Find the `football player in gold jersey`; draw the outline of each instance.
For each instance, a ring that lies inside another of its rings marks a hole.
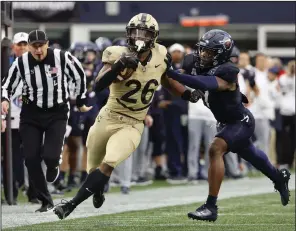
[[[109,47],[104,51],[102,59],[104,65],[96,80],[97,91],[100,91],[110,86],[110,95],[107,103],[101,110],[94,124],[90,129],[87,140],[87,168],[89,175],[75,197],[70,201],[62,204],[55,207],[54,211],[60,219],[64,219],[82,202],[92,195],[94,207],[98,208],[101,207],[105,199],[103,193],[104,185],[107,183],[112,172],[116,166],[129,157],[139,144],[144,127],[143,121],[150,106],[155,91],[160,84],[167,88],[173,94],[180,96],[185,100],[196,102],[199,98],[197,92],[192,92],[179,83],[166,77],[166,72],[168,59],[167,50],[164,46],[156,43],[159,33],[159,27],[157,22],[151,15],[144,13],[140,13],[132,18],[126,27],[126,31],[128,47],[118,46],[113,46]]]

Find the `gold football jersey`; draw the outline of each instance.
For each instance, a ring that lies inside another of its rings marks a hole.
[[[129,79],[114,83],[110,84],[110,93],[106,106],[110,110],[124,114],[139,120],[143,120],[151,104],[152,98],[153,100],[154,93],[160,84],[161,78],[166,69],[166,64],[164,59],[166,59],[167,49],[163,46],[159,44],[155,44],[155,46],[152,50],[152,56],[150,60],[146,66],[142,66],[139,61],[138,67]],[[119,46],[111,46],[106,49],[103,53],[102,60],[104,63],[108,63],[112,64],[119,59],[122,53],[130,53],[127,47]]]

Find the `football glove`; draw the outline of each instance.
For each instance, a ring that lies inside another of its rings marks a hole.
[[[189,101],[193,103],[199,102],[198,101],[201,97],[202,99],[203,94],[202,91],[198,90],[191,91],[188,89],[182,94],[181,98],[184,100]]]
[[[135,72],[138,66],[139,60],[137,57],[123,53],[118,61],[112,65],[112,69],[116,71],[117,72],[123,71],[126,68],[132,68]]]

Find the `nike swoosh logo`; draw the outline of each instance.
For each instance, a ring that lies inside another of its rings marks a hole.
[[[155,68],[159,67],[161,64],[157,65],[155,65]]]

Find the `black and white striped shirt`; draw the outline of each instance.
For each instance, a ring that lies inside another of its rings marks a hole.
[[[2,86],[2,100],[5,99],[9,101],[11,96],[21,81],[23,81],[23,86],[22,95],[32,103],[41,108],[51,108],[62,103],[67,103],[70,95],[69,90],[69,84],[71,80],[75,85],[75,93],[77,101],[84,102],[86,98],[86,77],[84,71],[80,62],[73,56],[69,52],[65,52],[57,49],[48,48],[48,52],[46,58],[40,62],[34,59],[30,52],[26,52],[20,57],[15,60],[9,70],[8,76],[3,79]]]

